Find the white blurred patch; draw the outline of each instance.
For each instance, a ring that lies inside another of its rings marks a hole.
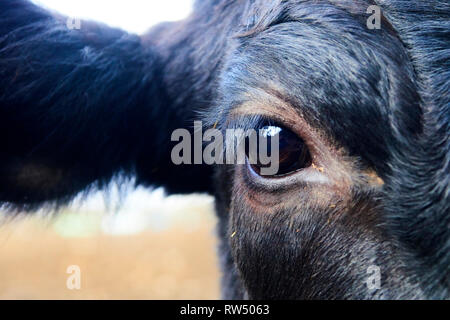
[[[161,1],[151,0],[55,0],[33,0],[33,2],[43,6],[57,11],[72,18],[79,18],[99,21],[114,27],[118,27],[130,32],[141,34],[157,23],[165,21],[173,21],[180,20],[188,16],[192,10],[193,0],[165,0]]]
[[[194,232],[204,225],[206,221],[215,221],[214,211],[214,200],[211,196],[196,194],[185,196],[177,195],[167,196],[162,188],[151,191],[141,187],[134,189],[132,181],[121,192],[112,184],[107,192],[96,192],[86,197],[80,196],[55,220],[54,227],[58,234],[67,237],[84,237],[100,233],[117,236],[138,234],[145,231],[162,232],[172,229],[177,229],[189,232]]]
[[[150,193],[143,188],[139,188],[128,196],[119,211],[119,212],[107,214],[103,218],[101,227],[104,234],[121,235],[133,234],[148,230],[155,232],[161,232],[171,228],[180,228],[190,231],[194,231],[203,224],[205,219],[211,219],[211,213],[213,210],[213,198],[203,195],[179,196],[165,196],[163,189],[158,189]]]

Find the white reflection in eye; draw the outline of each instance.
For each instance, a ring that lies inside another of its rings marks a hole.
[[[282,129],[280,127],[274,126],[266,126],[261,129],[260,128],[260,133],[263,137],[267,138],[268,137],[272,137],[280,133]]]

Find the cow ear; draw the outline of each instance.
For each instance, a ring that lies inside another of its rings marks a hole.
[[[20,0],[1,0],[0,6],[0,202],[21,209],[31,209],[47,204],[64,204],[81,191],[104,187],[115,175],[137,175],[138,183],[166,186],[175,192],[208,191],[211,168],[200,166],[177,167],[170,159],[170,140],[173,129],[187,127],[195,114],[193,101],[179,102],[174,91],[168,87],[191,76],[189,70],[166,67],[167,57],[161,55],[157,44],[145,43],[137,36],[93,22],[76,21],[69,24],[66,19],[53,15],[28,1]],[[186,52],[179,43],[177,52],[179,60]]]
[[[184,20],[177,22],[164,23],[155,27],[142,37],[143,46],[156,48],[161,60],[159,74],[161,74],[165,93],[163,108],[168,111],[170,119],[167,124],[170,133],[179,128],[187,129],[193,134],[194,121],[203,121],[203,117],[207,119],[203,125],[213,123],[211,115],[219,116],[221,111],[215,112],[217,98],[219,77],[226,51],[238,28],[243,10],[241,2],[224,6],[221,1],[196,1],[192,14]],[[137,166],[138,178],[140,183],[155,183],[165,186],[169,192],[193,192],[202,191],[213,192],[211,181],[213,168],[204,164],[172,166],[169,152],[175,144],[169,137],[159,141],[164,160],[160,162],[162,166],[154,167],[148,166],[149,160],[156,151],[147,147],[138,161]]]

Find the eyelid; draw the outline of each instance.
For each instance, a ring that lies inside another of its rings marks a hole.
[[[322,129],[311,122],[315,119],[303,115],[300,110],[287,102],[275,96],[268,94],[269,95],[259,99],[256,98],[239,105],[228,114],[228,118],[230,122],[237,119],[245,117],[258,117],[258,119],[267,119],[281,125],[295,134],[303,140],[310,152],[312,163],[310,167],[299,171],[292,175],[277,177],[270,179],[266,179],[260,176],[252,177],[244,164],[238,170],[248,183],[264,191],[275,191],[293,186],[311,183],[318,184],[336,185],[340,188],[351,184],[352,176],[352,162],[348,160],[346,150],[339,146],[335,139]]]
[[[224,125],[225,126],[219,126],[225,129],[241,129],[245,130],[256,129],[262,128],[263,126],[268,124],[272,125],[276,125],[274,121],[269,117],[265,115],[255,113],[257,114],[253,114],[245,115],[246,114],[236,116],[228,117]]]
[[[279,97],[282,95],[278,93],[274,95],[262,89],[258,91],[261,95],[252,96],[253,100],[249,100],[231,109],[227,117],[227,121],[231,122],[235,119],[250,117],[257,117],[257,119],[267,119],[291,131],[304,141],[310,152],[313,164],[319,168],[324,168],[329,166],[331,159],[335,158],[342,152],[335,147],[338,145],[328,134],[319,128],[314,127],[299,110],[299,108],[295,107]],[[254,125],[258,122],[246,122]]]
[[[245,166],[242,166],[245,170],[244,174],[247,178],[246,180],[256,188],[261,188],[268,191],[278,191],[282,189],[288,188],[293,185],[313,183],[320,184],[329,184],[330,180],[325,174],[318,171],[311,167],[296,171],[291,174],[284,175],[275,177],[268,179],[257,174],[251,167],[246,158]]]
[[[227,121],[237,123],[235,122],[245,120],[238,124],[243,125],[248,129],[252,129],[257,127],[263,122],[284,127],[298,134],[294,129],[292,125],[293,123],[284,115],[289,115],[291,118],[299,116],[293,108],[285,106],[281,103],[277,103],[278,99],[273,99],[274,101],[268,104],[261,104],[250,101],[242,104],[232,110],[227,117]]]
[[[279,113],[275,112],[270,114],[268,113],[257,112],[260,110],[257,110],[252,113],[235,114],[227,119],[225,129],[239,129],[248,130],[252,129],[256,130],[261,129],[265,126],[274,126],[289,130],[290,131],[297,135],[300,139],[304,140],[303,136],[296,131],[295,128],[290,121],[280,115]]]
[[[275,97],[271,101],[274,103],[270,105],[265,104],[257,105],[253,102],[248,102],[234,109],[231,115],[230,119],[244,117],[257,116],[261,119],[267,119],[274,124],[291,131],[304,141],[305,144],[309,149],[313,164],[318,167],[326,167],[327,159],[331,156],[330,152],[335,152],[333,147],[332,140],[328,139],[326,134],[317,129],[313,128],[292,106],[286,104]]]

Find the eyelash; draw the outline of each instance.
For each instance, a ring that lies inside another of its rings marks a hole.
[[[216,128],[222,128],[223,130],[230,129],[241,129],[245,131],[250,129],[257,130],[261,129],[265,126],[277,126],[284,127],[272,119],[264,115],[256,114],[254,115],[247,115],[239,116],[227,119],[224,126],[218,124]]]

